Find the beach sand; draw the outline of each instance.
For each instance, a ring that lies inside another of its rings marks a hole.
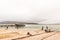
[[[15,29],[17,30],[0,30],[0,40],[10,40],[14,39],[19,40],[60,40],[60,32],[53,32],[47,33],[41,30],[37,29],[17,29],[19,30]],[[29,32],[33,35],[35,36],[31,36],[27,35],[27,32]],[[30,37],[25,37],[25,36],[29,36]],[[24,37],[26,38],[21,38]],[[36,35],[37,34],[39,35]]]
[[[16,30],[18,29],[13,30],[7,29],[9,30],[0,30],[0,40],[8,40],[16,38],[21,37],[27,36],[27,32],[29,32],[33,35],[41,32],[38,32],[41,30],[33,29],[20,29]]]
[[[21,39],[16,39],[19,40],[42,40],[46,37],[47,37],[55,33],[53,32],[49,33],[46,33],[39,35],[27,38]]]

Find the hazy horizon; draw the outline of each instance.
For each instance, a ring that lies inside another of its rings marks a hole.
[[[45,23],[49,24],[56,23],[60,23],[60,0],[0,0],[0,22],[3,21],[17,21],[30,22],[43,23],[44,24]]]

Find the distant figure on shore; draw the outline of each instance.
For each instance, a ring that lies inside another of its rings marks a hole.
[[[44,27],[42,25],[42,30],[44,30]]]
[[[45,31],[46,32],[48,32],[46,28]]]
[[[27,35],[31,36],[33,35],[29,33],[31,32],[27,32]]]
[[[8,26],[6,26],[6,31],[8,28]]]
[[[8,25],[7,28],[8,30]]]
[[[46,26],[45,32],[48,32],[48,26]]]
[[[8,28],[8,26],[6,26],[6,31]]]
[[[51,30],[47,28],[49,27],[47,25],[45,31],[46,32],[51,32]]]
[[[46,29],[48,29],[48,26],[46,26]]]

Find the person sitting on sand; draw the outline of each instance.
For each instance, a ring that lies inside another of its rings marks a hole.
[[[45,28],[45,32],[48,32],[47,28],[46,30]]]
[[[45,32],[51,32],[50,28],[49,30],[45,29]]]
[[[29,31],[27,34],[27,35],[32,36],[32,33],[31,35]]]

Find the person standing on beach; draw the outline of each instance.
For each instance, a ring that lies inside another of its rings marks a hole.
[[[46,26],[46,29],[48,29],[48,26]]]
[[[6,31],[8,28],[8,26],[6,26]]]
[[[42,31],[44,29],[43,25],[42,27]]]

